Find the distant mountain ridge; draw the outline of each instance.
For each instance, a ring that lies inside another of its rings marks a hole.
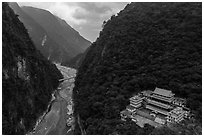
[[[63,63],[61,62],[66,62],[72,58],[80,53],[82,53],[88,48],[91,43],[91,42],[82,37],[81,35],[63,20],[47,11],[42,9],[32,7],[22,6],[24,7],[19,7],[17,3],[9,3],[10,7],[19,15],[19,19],[23,22],[28,30],[29,33],[36,46],[42,53],[45,57],[52,61],[58,62]]]
[[[59,53],[60,53],[59,48],[58,50],[59,45],[49,37],[47,33],[36,21],[27,14],[19,7],[17,3],[13,2],[15,3],[9,3],[9,5],[15,12],[15,13],[19,15],[19,19],[23,22],[25,26],[28,30],[29,35],[33,41],[37,49],[41,51],[41,52],[44,56],[52,61],[58,61],[60,60]],[[45,49],[45,46],[42,46],[43,37],[48,36],[46,39],[47,39],[46,44],[45,42],[46,47]]]

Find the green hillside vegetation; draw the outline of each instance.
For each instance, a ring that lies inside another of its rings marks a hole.
[[[23,24],[19,20],[7,3],[2,3],[2,107],[2,134],[25,134],[30,131],[31,131],[38,117],[42,115],[47,108],[48,104],[51,99],[51,95],[53,91],[58,87],[59,81],[58,80],[63,77],[58,70],[55,65],[45,59],[35,47],[28,34]]]
[[[125,124],[121,126],[120,113],[129,103],[129,99],[133,94],[147,89],[154,90],[155,87],[158,87],[173,91],[178,97],[187,98],[187,105],[195,115],[197,123],[201,124],[202,114],[202,3],[130,3],[116,16],[112,16],[111,19],[103,24],[104,27],[100,34],[99,38],[92,44],[84,60],[79,68],[75,83],[74,94],[74,114],[76,118],[79,115],[81,123],[87,134],[144,134],[145,132],[134,124]],[[76,126],[75,134],[80,134],[79,126]],[[176,134],[172,130],[165,134]],[[153,131],[152,135],[159,132],[164,130]]]

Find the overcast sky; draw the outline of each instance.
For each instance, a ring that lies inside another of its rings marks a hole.
[[[104,3],[98,2],[61,2],[57,3],[51,2],[19,2],[17,3],[21,6],[30,6],[45,9],[49,11],[53,14],[63,19],[76,30],[84,37],[92,42],[94,42],[98,36],[101,29],[102,29],[102,25],[103,21],[108,19],[113,15],[117,13],[124,8],[127,4],[127,2],[102,2]]]

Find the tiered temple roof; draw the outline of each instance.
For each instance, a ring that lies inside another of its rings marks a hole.
[[[161,108],[168,109],[172,108],[171,107],[170,105],[156,101],[149,99],[147,99],[148,103],[151,104],[152,104]]]
[[[144,97],[141,96],[141,95],[137,95],[130,98],[130,105],[136,108],[140,108],[138,107],[142,106],[142,104]]]
[[[156,87],[154,91],[153,90],[153,94],[154,94],[166,97],[171,97],[175,95],[175,94],[172,93],[172,91],[159,88]]]
[[[131,102],[132,100],[135,101],[139,101],[144,99],[145,98],[138,95],[136,95],[130,98]]]

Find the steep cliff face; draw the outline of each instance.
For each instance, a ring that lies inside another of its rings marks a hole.
[[[35,47],[28,34],[22,22],[19,21],[18,16],[14,14],[13,10],[9,7],[7,3],[2,3],[2,107],[3,105],[2,114],[2,128],[3,134],[24,134],[32,129],[37,119],[46,109],[49,101],[50,101],[52,92],[56,89],[59,83],[59,79],[63,77],[58,70],[55,65],[45,59],[41,54]]]
[[[202,105],[202,28],[202,3],[130,3],[116,16],[112,16],[110,20],[105,23],[102,31],[98,39],[91,46],[78,71],[75,83],[74,93],[75,115],[80,117],[81,123],[88,134],[110,134],[114,133],[121,134],[147,134],[149,133],[126,124],[121,124],[119,113],[124,109],[129,102],[128,99],[133,94],[145,89],[149,89],[153,90],[156,87],[172,90],[176,95],[187,99],[188,105],[196,115],[197,120],[201,121]]]
[[[9,4],[15,12],[15,13],[19,15],[19,19],[23,22],[25,26],[28,30],[29,34],[34,42],[37,49],[40,50],[43,55],[51,61],[60,62],[60,63],[69,61],[70,59],[78,54],[83,52],[89,47],[91,43],[87,40],[85,39],[75,30],[68,24],[65,21],[45,10],[32,7],[19,7],[17,3],[9,3]]]

